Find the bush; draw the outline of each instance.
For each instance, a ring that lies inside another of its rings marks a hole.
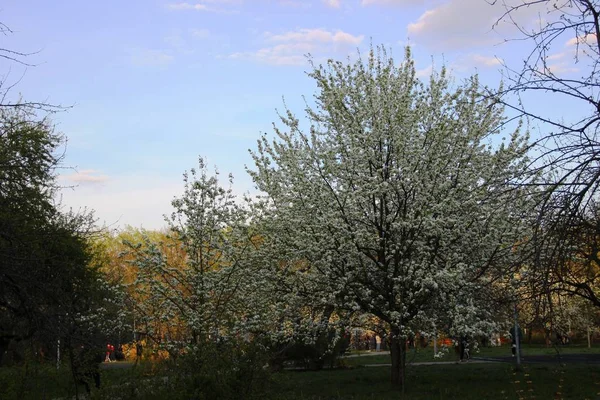
[[[269,376],[266,366],[268,358],[266,350],[259,344],[255,342],[222,341],[217,344],[210,343],[181,358],[178,363],[177,370],[187,372],[177,374],[176,379],[179,387],[186,388],[184,399],[248,399],[261,398],[268,384]]]
[[[260,344],[235,341],[221,341],[217,343],[206,343],[176,358],[158,362],[151,366],[147,365],[132,375],[129,381],[115,385],[105,386],[97,395],[99,399],[147,399],[200,400],[219,399],[228,400],[264,398],[270,379],[269,371],[266,367],[268,355]]]
[[[275,357],[270,360],[271,365],[276,369],[282,369],[284,362],[290,362],[299,367],[312,370],[320,370],[325,366],[334,367],[340,356],[346,352],[350,343],[350,337],[342,332],[342,335],[338,337],[335,329],[330,329],[316,338],[315,343],[308,343],[296,342],[288,343],[282,347]]]
[[[0,398],[7,400],[15,399],[52,398],[69,396],[73,394],[73,377],[69,368],[63,365],[58,371],[55,364],[47,363],[41,363],[29,360],[21,364],[8,367],[0,367]]]

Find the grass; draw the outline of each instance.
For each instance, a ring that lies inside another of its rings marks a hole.
[[[463,400],[476,399],[501,400],[516,399],[600,399],[600,365],[572,364],[561,367],[558,363],[546,364],[525,364],[523,371],[515,373],[511,364],[500,363],[488,364],[445,364],[408,367],[406,392],[403,396],[389,384],[390,367],[361,367],[356,365],[371,363],[389,364],[389,355],[364,356],[344,359],[345,364],[352,368],[317,371],[286,371],[274,374],[267,398],[278,400],[326,400],[345,399],[350,400],[401,399],[412,400],[459,399]],[[26,367],[0,368],[0,398],[9,400],[71,398],[74,389],[71,377],[67,366],[58,371],[51,365],[38,365],[31,363]],[[116,368],[122,365],[111,365],[101,372],[103,389],[93,398],[132,398],[136,387],[154,382],[160,384],[161,375],[164,371],[154,369],[155,365],[151,363],[144,363],[134,368]],[[432,349],[419,349],[408,357],[418,361],[433,361]],[[500,356],[510,354],[510,348],[506,346],[499,348],[484,348],[479,355]],[[537,346],[525,346],[524,355],[552,354],[555,350]],[[574,346],[564,349],[566,353],[600,353],[600,348],[589,349]],[[456,355],[452,351],[443,361],[456,361]]]
[[[75,392],[75,386],[69,365],[62,365],[58,371],[53,363],[42,364],[35,362],[29,362],[23,365],[0,368],[0,399],[4,400],[45,399],[71,399]],[[118,369],[112,368],[101,371],[101,383],[103,387],[117,386],[145,377],[152,379],[152,363],[146,363],[136,368],[126,368]],[[85,393],[85,388],[81,383],[78,387],[80,396]],[[93,382],[89,383],[93,387]]]
[[[515,373],[509,364],[463,364],[453,365],[413,366],[407,372],[407,386],[404,396],[389,385],[389,368],[372,368],[362,367],[344,370],[327,370],[315,372],[305,372],[289,371],[277,375],[272,388],[274,400],[324,400],[345,399],[349,400],[402,399],[410,400],[457,399],[465,400],[474,399],[502,400],[509,399],[595,399],[600,389],[600,366],[572,365],[561,368],[555,365],[526,365],[523,372]]]
[[[0,368],[0,399],[50,399],[68,395],[73,389],[72,377],[69,371],[65,368],[57,371],[55,367],[49,364],[46,365],[32,362],[16,367],[4,367]]]

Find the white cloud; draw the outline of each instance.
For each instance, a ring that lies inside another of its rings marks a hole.
[[[501,65],[502,64],[502,60],[497,57],[491,56],[486,56],[478,54],[472,54],[467,57],[467,58],[471,60],[476,66],[488,67],[492,67]]]
[[[170,57],[174,57],[182,55],[187,56],[196,53],[196,48],[198,40],[193,39],[205,39],[210,36],[210,32],[206,29],[199,29],[196,28],[192,29],[185,31],[181,29],[174,29],[171,34],[163,38],[164,43],[169,46],[168,52],[162,52]]]
[[[332,32],[324,29],[302,29],[295,31],[291,31],[278,35],[273,35],[269,33],[265,34],[270,41],[281,42],[315,43],[331,43],[344,44],[359,45],[365,37],[363,35],[357,36],[341,31]]]
[[[169,8],[173,10],[189,10],[206,11],[208,10],[208,6],[204,4],[200,4],[180,3],[177,3],[173,4],[169,4],[168,7]]]
[[[193,37],[203,39],[208,38],[210,35],[210,33],[208,29],[190,29],[190,33]]]
[[[310,8],[311,4],[305,1],[297,0],[282,0],[278,1],[279,5],[287,7],[302,8]]]
[[[424,68],[416,70],[415,76],[418,78],[423,78],[431,76],[431,75],[433,71],[433,66],[431,65],[428,66]]]
[[[93,210],[101,225],[110,225],[115,228],[129,225],[151,229],[158,229],[165,226],[163,215],[171,212],[171,201],[173,197],[182,193],[183,187],[181,183],[175,180],[169,181],[149,176],[121,176],[102,185],[81,185],[72,189],[62,190],[61,195],[63,204],[76,210],[85,208]]]
[[[572,38],[565,42],[563,48],[559,51],[548,55],[546,58],[545,72],[549,72],[555,75],[564,74],[576,73],[581,71],[581,65],[585,70],[585,63],[581,60],[596,56],[591,52],[586,49],[587,46],[596,46],[596,34],[590,33],[583,36]],[[542,64],[539,68],[545,68]]]
[[[59,180],[68,184],[97,184],[106,182],[109,179],[108,176],[101,174],[97,171],[92,169],[88,169],[86,170],[82,170],[69,175],[60,175]]]
[[[496,17],[491,13],[485,12],[492,7],[483,0],[476,5],[471,1],[455,0],[424,12],[417,21],[408,25],[408,32],[411,38],[432,48],[449,50],[466,46],[489,44],[491,39],[489,33]],[[465,21],[467,15],[470,22]]]
[[[265,39],[269,42],[275,43],[271,46],[265,47],[253,52],[240,52],[229,55],[229,58],[236,59],[246,59],[276,65],[302,65],[306,63],[306,59],[305,55],[310,54],[317,57],[323,56],[332,57],[353,49],[363,41],[364,37],[363,35],[356,36],[346,32],[340,31],[331,31],[323,29],[300,29],[295,31],[291,31],[280,34],[265,33]]]
[[[184,188],[180,173],[173,176],[158,176],[150,175],[131,174],[113,177],[102,185],[80,185],[76,187],[63,189],[59,194],[63,206],[77,210],[86,208],[94,211],[100,225],[109,225],[113,228],[123,228],[127,225],[149,229],[161,229],[167,225],[164,220],[164,214],[169,215],[173,210],[171,203],[174,198],[182,196]],[[236,178],[232,191],[240,200],[242,194],[247,193],[253,196],[254,185],[249,177]]]
[[[595,56],[594,52],[590,52],[585,48],[588,46],[596,47],[596,36],[593,32],[588,34],[570,39],[564,43],[564,47],[560,51],[550,54],[546,57],[546,69],[553,74],[562,74],[575,73],[582,70],[577,65],[585,65],[582,61],[583,59],[594,58]]]
[[[185,41],[182,36],[180,32],[177,32],[167,36],[163,39],[166,44],[172,47],[177,49],[181,49],[185,47]]]
[[[191,10],[208,12],[231,13],[237,11],[230,8],[218,7],[221,6],[229,7],[231,5],[241,4],[244,1],[240,0],[200,0],[199,2],[194,3],[184,2],[167,4],[167,8],[177,11],[186,10]],[[215,4],[217,7],[214,7]]]
[[[425,0],[362,0],[360,5],[367,6],[373,5],[396,6],[401,6],[420,5],[425,3]]]
[[[502,66],[503,60],[496,56],[492,56],[473,53],[468,53],[454,57],[450,64],[446,65],[453,71],[455,71],[470,74],[475,73],[477,69],[482,69],[495,68],[497,69]]]
[[[564,62],[560,62],[558,63],[550,64],[546,65],[546,70],[550,73],[555,75],[562,74],[566,74],[579,72],[581,70],[578,68],[573,66],[572,64]]]
[[[495,25],[498,20],[506,11],[505,4],[519,4],[520,0],[513,0],[497,1],[492,5],[486,0],[448,0],[443,3],[424,12],[417,20],[407,26],[408,35],[418,43],[425,45],[432,49],[447,51],[470,49],[476,46],[485,46],[502,42],[506,39],[510,39],[516,30],[511,21],[507,20]],[[512,15],[519,24],[529,26],[535,21],[539,21],[540,15],[547,15],[546,4],[539,3],[523,8]]]
[[[584,44],[591,44],[596,45],[596,35],[592,33],[586,34],[588,35],[573,38],[567,41],[566,45],[568,46],[572,46]]]
[[[307,44],[286,44],[263,48],[255,52],[240,52],[231,54],[228,58],[235,59],[248,59],[273,65],[302,65],[306,63],[306,59],[305,55],[314,50],[314,46]]]
[[[341,6],[341,0],[322,0],[325,5],[332,8],[340,8]]]
[[[144,49],[136,49],[132,51],[131,57],[131,61],[134,65],[141,66],[166,66],[174,61],[174,57],[170,54],[162,50]]]
[[[547,60],[557,60],[562,59],[568,54],[565,52],[562,52],[558,53],[552,54],[547,57]]]

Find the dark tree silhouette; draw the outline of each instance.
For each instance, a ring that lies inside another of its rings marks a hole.
[[[489,3],[504,5],[505,11],[495,25],[508,22],[518,29],[519,37],[506,39],[528,42],[532,45],[521,66],[504,65],[506,87],[500,90],[500,101],[517,115],[543,127],[545,133],[534,143],[535,155],[532,166],[534,172],[541,174],[543,178],[534,184],[541,186],[537,234],[532,238],[533,258],[531,262],[536,268],[534,276],[542,293],[549,294],[553,292],[582,297],[600,308],[600,264],[598,260],[598,242],[600,230],[600,220],[597,206],[600,183],[600,81],[600,0],[494,0]],[[544,94],[546,100],[555,104],[575,104],[577,115],[566,115],[552,111],[533,111],[528,94]],[[536,26],[521,23],[518,16],[525,11],[536,11],[539,17]]]

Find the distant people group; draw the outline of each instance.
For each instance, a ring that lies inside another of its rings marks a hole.
[[[116,361],[115,356],[115,348],[112,344],[108,343],[107,346],[106,354],[104,362],[112,362]]]

